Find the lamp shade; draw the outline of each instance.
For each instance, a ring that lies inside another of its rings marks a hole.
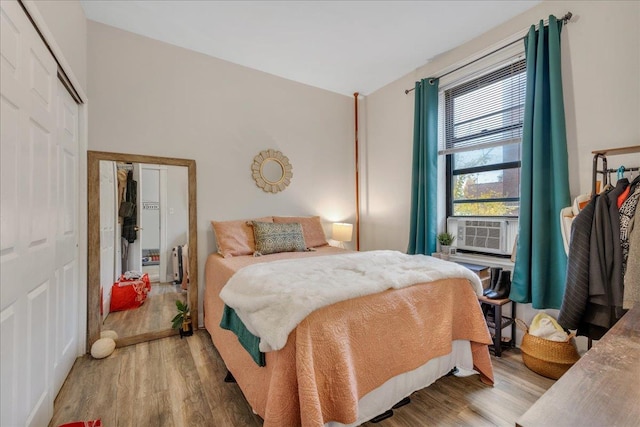
[[[353,225],[349,223],[333,223],[332,228],[332,239],[337,241],[344,242],[348,242],[352,240],[352,235]]]

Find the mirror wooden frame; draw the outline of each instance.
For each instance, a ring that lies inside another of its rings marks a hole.
[[[189,251],[189,271],[190,271],[188,296],[191,315],[194,320],[193,328],[197,330],[198,308],[198,273],[197,250],[196,181],[196,164],[195,160],[109,152],[93,151],[87,151],[88,197],[88,256],[87,311],[87,353],[92,345],[100,336],[101,329],[100,300],[100,198],[95,196],[100,193],[99,162],[103,160],[108,161],[156,164],[188,167],[188,189],[189,247],[194,249]],[[157,331],[116,339],[117,347],[121,347],[147,341],[166,337],[178,334],[178,330],[169,328],[165,330]],[[167,319],[168,325],[171,319]]]

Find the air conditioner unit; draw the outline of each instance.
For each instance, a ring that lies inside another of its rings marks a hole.
[[[447,220],[447,231],[457,237],[452,244],[459,249],[502,255],[511,255],[513,250],[518,230],[518,218],[469,217],[449,217]]]

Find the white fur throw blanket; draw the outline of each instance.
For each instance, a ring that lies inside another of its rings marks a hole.
[[[250,332],[260,338],[260,350],[264,352],[278,350],[284,347],[290,333],[307,315],[320,308],[345,300],[376,293],[392,288],[399,289],[416,284],[450,278],[467,278],[479,296],[482,291],[481,280],[472,272],[463,266],[424,255],[409,255],[394,251],[369,251],[291,260],[282,260],[251,265],[241,269],[231,277],[220,293],[221,299],[234,310]]]

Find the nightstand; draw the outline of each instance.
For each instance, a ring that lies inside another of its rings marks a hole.
[[[501,357],[502,349],[515,347],[515,329],[516,303],[507,298],[503,299],[490,299],[484,296],[477,296],[485,314],[485,319],[489,328],[493,333],[494,349],[495,357]],[[511,338],[507,341],[502,341],[502,330],[511,325]],[[503,306],[511,303],[511,317],[503,316],[502,311]]]

